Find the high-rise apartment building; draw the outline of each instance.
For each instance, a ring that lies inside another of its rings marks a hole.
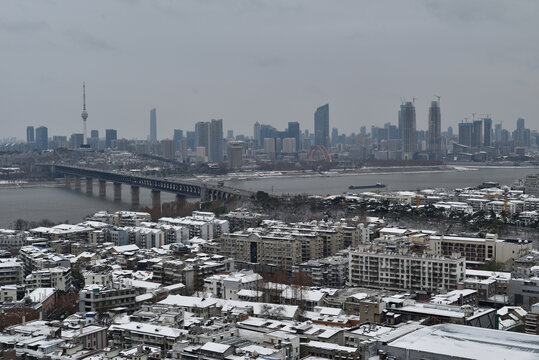
[[[412,102],[407,102],[401,106],[400,117],[402,128],[403,158],[405,160],[412,160],[417,149],[416,140],[416,118],[415,107]]]
[[[34,133],[35,135],[34,127],[32,126],[27,126],[26,131],[26,135],[27,143],[33,143],[35,140]]]
[[[111,148],[112,142],[113,141],[117,140],[117,130],[113,129],[106,129],[105,140],[105,144],[106,148]]]
[[[152,141],[156,141],[157,139],[157,127],[156,112],[156,108],[154,108],[150,110],[150,135],[149,140]]]
[[[473,129],[471,145],[473,147],[481,147],[482,143],[482,120],[474,120],[473,123]]]
[[[204,147],[205,149],[205,153],[208,154],[209,142],[209,122],[197,122],[195,125],[195,148]]]
[[[239,141],[232,141],[228,143],[228,158],[229,168],[234,169],[236,169],[241,168],[242,164],[242,160],[243,148],[244,143]]]
[[[437,160],[441,160],[442,156],[441,141],[441,113],[439,103],[438,101],[432,101],[429,109],[428,132],[428,150],[432,159]]]
[[[41,127],[36,128],[35,135],[36,145],[36,149],[39,150],[47,150],[48,148],[48,128],[43,126],[39,126]]]
[[[288,137],[291,138],[295,138],[296,153],[300,148],[300,127],[299,122],[289,122],[288,125]]]
[[[162,140],[161,141],[161,148],[162,156],[165,158],[169,159],[173,159],[174,158],[175,150],[174,141],[170,139],[164,139]]]
[[[499,124],[495,124],[495,129],[494,133],[495,141],[499,143],[500,141],[501,143],[502,131],[502,125],[500,122]]]
[[[69,147],[72,149],[79,149],[83,144],[84,146],[84,134],[82,133],[75,133],[71,135],[69,143]]]
[[[209,124],[209,131],[210,129],[209,138],[209,147],[208,156],[210,162],[218,163],[223,161],[223,123],[222,119],[216,120],[213,118]]]
[[[259,148],[262,146],[261,133],[261,126],[259,122],[255,122],[253,132],[253,139],[255,140],[257,148]]]
[[[460,123],[459,124],[459,144],[469,146],[473,145],[472,144],[472,138],[474,127],[472,123],[464,122]]]
[[[180,143],[183,138],[183,130],[179,129],[174,129],[173,136],[174,145],[175,151],[179,151],[181,146]]]
[[[483,119],[484,132],[483,137],[483,146],[488,147],[492,146],[491,136],[492,130],[492,119],[488,118],[484,118],[486,119]]]
[[[186,133],[187,147],[193,151],[196,149],[196,132],[194,131],[187,131]]]
[[[518,118],[517,121],[517,130],[524,130],[525,126],[525,119],[521,118]]]
[[[315,142],[315,145],[320,145],[326,147],[328,150],[330,145],[329,122],[329,105],[327,104],[322,106],[317,109],[314,115]]]

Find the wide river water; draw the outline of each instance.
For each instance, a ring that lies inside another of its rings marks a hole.
[[[478,167],[462,170],[385,173],[381,171],[377,173],[348,175],[260,177],[249,180],[234,179],[226,181],[226,185],[255,191],[260,190],[277,194],[287,193],[294,194],[302,193],[315,194],[339,194],[347,191],[350,185],[361,185],[383,183],[387,185],[386,190],[412,190],[430,188],[442,188],[451,189],[469,186],[475,186],[486,181],[492,181],[510,185],[514,180],[524,178],[529,174],[539,173],[539,168],[520,167],[506,168],[484,168]],[[107,198],[102,199],[97,196],[97,183],[94,183],[94,195],[86,195],[84,183],[82,186],[83,192],[79,193],[60,186],[46,184],[42,186],[18,187],[0,186],[0,228],[10,228],[15,221],[20,218],[31,221],[38,221],[45,218],[55,222],[67,221],[73,223],[82,221],[85,216],[101,210],[115,211],[122,210],[133,210],[130,201],[130,186],[122,186],[122,201],[112,201],[112,184],[108,184]],[[140,188],[140,206],[151,206],[151,195],[149,190]],[[175,194],[162,192],[161,197],[162,203],[175,200]]]

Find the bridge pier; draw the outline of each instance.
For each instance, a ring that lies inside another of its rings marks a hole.
[[[161,207],[160,194],[160,190],[152,189],[151,193],[152,201],[152,219],[155,220],[159,219],[161,216]]]
[[[114,200],[116,201],[120,201],[121,199],[121,183],[119,182],[114,182],[113,186],[114,190]]]
[[[86,180],[86,193],[88,194],[92,194],[93,192],[93,178],[89,177],[87,177]]]
[[[104,198],[105,196],[106,198],[106,181],[104,180],[99,180],[99,196]]]
[[[202,202],[206,202],[210,201],[209,199],[210,195],[209,191],[205,185],[200,188],[200,201]]]
[[[81,190],[81,180],[79,176],[75,176],[74,179],[74,190],[80,192]]]
[[[70,188],[71,186],[71,176],[66,174],[64,176],[65,182],[65,186],[66,188]]]
[[[131,201],[133,206],[138,206],[140,203],[139,199],[140,197],[140,188],[141,187],[132,185],[131,188]]]

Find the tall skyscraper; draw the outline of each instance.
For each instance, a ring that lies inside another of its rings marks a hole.
[[[525,126],[525,119],[521,118],[518,118],[517,121],[517,130],[524,130]]]
[[[471,146],[474,147],[481,147],[482,143],[482,120],[475,120],[474,119],[473,124],[472,142]]]
[[[417,147],[416,142],[416,118],[415,107],[412,102],[406,102],[401,108],[402,141],[403,143],[403,160],[411,160],[416,152]]]
[[[195,125],[195,145],[194,143],[195,148],[201,147],[205,147],[205,152],[206,156],[208,154],[209,146],[209,122],[197,122]]]
[[[447,130],[447,134],[449,137],[453,137],[453,127],[451,126],[449,126]]]
[[[331,137],[331,146],[334,147],[336,143],[338,136],[338,128],[332,128]]]
[[[441,113],[439,103],[439,101],[432,101],[429,109],[428,132],[428,150],[430,154],[432,159],[437,160],[441,160],[442,156],[441,143]]]
[[[150,136],[149,140],[152,141],[156,141],[157,139],[157,129],[156,112],[156,108],[154,108],[150,110]]]
[[[261,133],[261,126],[259,122],[255,122],[253,132],[253,139],[255,140],[257,148],[259,148],[262,146]]]
[[[48,128],[43,126],[39,126],[41,127],[36,128],[35,135],[36,145],[36,149],[41,150],[47,150],[48,148]]]
[[[187,147],[193,151],[197,150],[196,149],[196,132],[194,131],[187,131],[186,133]]]
[[[34,132],[34,127],[32,126],[27,126],[26,131],[26,132],[27,143],[32,143],[35,141]]]
[[[297,139],[296,140],[296,151],[299,151],[300,147],[300,127],[299,122],[288,122],[288,130],[287,128],[288,137]]]
[[[244,143],[242,142],[236,141],[232,141],[228,143],[228,158],[229,168],[234,169],[241,168],[242,164],[242,156]]]
[[[495,129],[494,133],[495,141],[499,143],[500,141],[501,143],[502,125],[500,122],[499,124],[495,124]]]
[[[82,146],[86,146],[87,144],[87,136],[86,123],[88,116],[87,109],[86,111],[85,94],[85,84],[83,81],[83,110],[81,114],[81,115],[83,122],[83,134],[82,132],[83,139]]]
[[[366,126],[361,126],[360,129],[360,133],[361,135],[365,136],[367,135],[366,130]]]
[[[175,152],[181,150],[181,141],[183,138],[183,130],[179,129],[174,129],[173,136],[174,146],[174,150]]]
[[[459,124],[459,144],[469,146],[473,145],[472,144],[473,130],[474,128],[473,123],[463,122]]]
[[[111,148],[112,142],[112,141],[117,140],[117,130],[113,129],[106,129],[105,140],[105,144],[106,148]]]
[[[223,161],[223,123],[222,119],[216,120],[212,119],[209,127],[210,131],[209,138],[209,151],[208,153],[209,157],[209,161],[212,162],[218,163]]]
[[[315,145],[320,145],[326,147],[328,150],[330,145],[329,120],[329,105],[327,104],[317,108],[317,109],[314,115],[315,142]]]
[[[100,138],[99,137],[99,131],[97,130],[91,130],[91,136],[89,137],[96,139]]]
[[[486,119],[483,119],[484,132],[483,139],[483,145],[489,148],[492,144],[491,140],[492,126],[492,119],[488,118],[484,118]]]

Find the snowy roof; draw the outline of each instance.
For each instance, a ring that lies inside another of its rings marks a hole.
[[[201,350],[206,351],[217,353],[225,353],[229,348],[230,350],[231,345],[222,344],[213,342],[206,342],[201,348]]]
[[[432,303],[439,304],[445,304],[447,305],[452,304],[458,302],[461,296],[465,297],[468,296],[472,295],[477,292],[476,290],[468,289],[463,289],[461,290],[454,290],[449,292],[445,294],[440,294],[436,295],[430,299],[431,304]]]
[[[410,351],[422,352],[424,357],[428,353],[446,357],[469,359],[516,359],[523,360],[539,358],[539,337],[532,335],[461,325],[447,323],[425,327],[407,334],[388,344],[390,348],[401,348]]]
[[[260,291],[245,289],[243,289],[238,292],[237,293],[238,296],[251,297],[261,297],[263,294],[264,293]]]
[[[176,338],[188,333],[188,331],[170,327],[153,325],[152,324],[136,322],[129,322],[129,323],[117,325],[110,325],[109,331],[119,330],[123,330],[143,334],[152,334],[152,336],[163,336]]]
[[[132,244],[129,245],[117,246],[112,247],[112,249],[116,252],[121,253],[133,251],[138,251],[139,249],[140,248],[136,245]]]
[[[167,298],[159,302],[159,304],[174,305],[186,307],[195,307],[202,308],[212,306],[214,306],[219,303],[218,299],[212,298],[203,298],[187,296],[177,295],[169,295]]]
[[[39,302],[43,301],[55,293],[56,290],[53,288],[38,288],[34,290],[28,295],[32,301],[33,302]]]
[[[341,346],[337,344],[325,342],[313,341],[311,341],[305,344],[306,346],[335,351],[348,352],[353,353],[360,350],[357,349],[359,348],[353,347]]]
[[[299,289],[287,288],[282,292],[281,297],[288,299],[298,299],[304,301],[314,302],[318,302],[327,294],[319,290],[311,290]]]

